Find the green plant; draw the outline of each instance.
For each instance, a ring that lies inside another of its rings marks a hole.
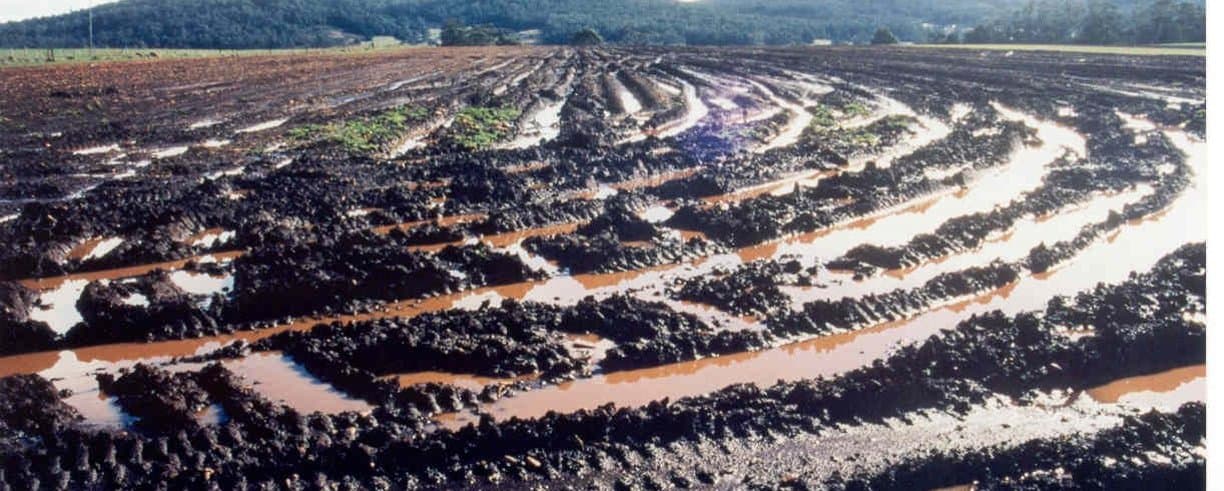
[[[879,135],[866,131],[855,131],[849,135],[851,142],[856,146],[873,147],[879,143],[880,139]]]
[[[863,103],[856,101],[848,104],[843,108],[843,112],[850,116],[866,116],[870,114],[870,109]]]
[[[807,130],[805,138],[820,140],[825,144],[834,147],[876,147],[885,139],[886,135],[893,135],[899,132],[907,131],[917,120],[909,115],[889,115],[865,126],[848,129],[838,126],[830,110],[822,106],[817,106],[811,110],[814,117]],[[845,114],[854,114],[866,110],[866,106],[858,105],[863,109],[852,109],[854,102],[842,109]]]
[[[813,128],[830,128],[834,126],[836,122],[833,112],[826,106],[819,104],[808,109],[813,117],[810,124]]]
[[[314,124],[308,124],[302,126],[294,127],[287,132],[287,136],[292,140],[299,142],[305,142],[314,141],[326,126]]]
[[[877,123],[883,131],[899,131],[907,129],[912,125],[918,122],[914,117],[906,115],[890,115],[883,118]]]
[[[303,125],[292,129],[287,133],[289,138],[300,143],[308,143],[321,141],[337,145],[352,153],[369,153],[377,151],[395,140],[407,129],[410,122],[425,120],[429,112],[421,107],[400,106],[374,115],[324,125],[314,124]]]
[[[515,107],[504,106],[495,108],[487,107],[466,107],[460,110],[456,116],[452,128],[451,138],[457,145],[470,150],[484,149],[508,137],[511,129],[511,123],[521,115],[521,111]]]

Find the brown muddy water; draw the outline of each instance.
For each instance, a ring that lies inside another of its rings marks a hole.
[[[219,261],[225,261],[241,256],[244,251],[226,251],[178,260],[146,264],[122,268],[76,273],[52,277],[32,279],[24,279],[19,281],[22,285],[34,290],[45,291],[59,288],[66,282],[74,280],[82,280],[86,282],[108,279],[109,280],[139,276],[157,269],[173,270],[182,268],[189,262],[194,261],[199,262],[206,261],[210,258]]]
[[[1117,233],[1100,240],[1069,261],[1044,275],[1022,277],[1019,281],[998,290],[924,313],[908,319],[879,325],[856,332],[816,338],[758,352],[743,353],[651,368],[604,374],[535,390],[485,406],[482,410],[499,419],[540,417],[550,411],[567,412],[613,403],[619,406],[640,406],[655,400],[698,395],[739,383],[771,384],[780,381],[827,377],[858,368],[885,356],[900,345],[920,341],[976,313],[998,310],[1011,314],[1043,308],[1054,295],[1071,295],[1100,283],[1123,282],[1132,270],[1147,270],[1160,258],[1185,243],[1205,240],[1205,144],[1173,133],[1170,139],[1189,155],[1196,172],[1195,183],[1162,214],[1127,224]],[[447,426],[461,426],[473,421],[475,416],[468,414],[446,418]]]
[[[899,345],[918,342],[973,314],[998,309],[1011,313],[1042,308],[1051,296],[1082,291],[1098,283],[1123,281],[1131,270],[1149,269],[1160,257],[1187,242],[1205,240],[1205,144],[1177,131],[1166,132],[1173,142],[1189,154],[1197,174],[1194,184],[1163,213],[1128,224],[1049,273],[1025,277],[1001,289],[943,305],[900,321],[868,327],[856,332],[798,341],[774,348],[638,370],[609,373],[532,390],[481,408],[497,418],[537,417],[549,411],[566,412],[610,403],[634,407],[654,400],[702,394],[737,383],[770,384],[777,381],[829,376],[855,369],[887,355]],[[968,190],[923,198],[865,219],[765,245],[685,263],[612,274],[568,276],[392,304],[379,312],[325,319],[304,319],[271,329],[194,340],[121,344],[0,358],[0,375],[35,372],[76,393],[68,402],[84,411],[94,424],[120,425],[124,418],[105,395],[98,393],[92,374],[99,370],[113,371],[142,361],[162,363],[177,357],[204,353],[238,339],[253,341],[290,329],[306,329],[322,320],[343,322],[383,317],[405,316],[506,298],[568,304],[587,296],[630,291],[651,300],[663,300],[659,289],[675,278],[707,274],[716,268],[734,267],[752,259],[797,254],[806,261],[833,258],[862,243],[896,244],[917,233],[930,232],[949,218],[1000,206],[1038,186],[1049,162],[1079,142],[1052,125],[1041,123],[1045,145],[1020,150],[1002,169],[984,176]],[[796,302],[890,290],[937,274],[997,259],[1021,256],[1039,240],[1060,240],[1149,190],[1139,189],[1112,195],[1095,196],[1088,202],[1050,216],[1025,219],[978,250],[961,252],[934,262],[858,283],[833,274],[819,294],[791,289]],[[369,409],[323,385],[280,354],[260,354],[235,363],[233,369],[253,382],[256,391],[299,408],[332,412]],[[1185,393],[1199,383],[1191,367],[1175,374],[1137,381],[1120,381],[1088,392],[1096,401],[1125,403],[1143,394]],[[441,381],[474,387],[509,381],[440,373],[399,374],[401,384]],[[32,280],[28,285],[48,292],[76,281],[114,277],[114,271]],[[598,339],[572,340],[594,358],[609,345]],[[440,416],[439,423],[453,427],[472,421],[473,414]],[[176,269],[187,261],[132,267],[129,276],[159,268]],[[493,245],[509,248],[524,237],[511,234]],[[756,319],[739,319],[739,328],[751,328]],[[696,312],[702,309],[670,302],[679,309]],[[1006,184],[1004,193],[989,188]],[[1182,381],[1167,389],[1174,379]]]
[[[1186,401],[1206,400],[1206,365],[1193,365],[1151,374],[1117,380],[1105,385],[1089,389],[1086,393],[1094,400],[1104,403],[1117,403],[1150,406],[1162,405],[1168,407],[1175,407]]]

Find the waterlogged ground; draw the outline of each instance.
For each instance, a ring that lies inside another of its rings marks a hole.
[[[1,480],[82,487],[312,487],[330,483],[369,487],[773,487],[919,489],[954,487],[1203,487],[1206,161],[1204,68],[1202,58],[923,50],[473,48],[331,56],[191,60],[0,70],[7,92],[0,119],[5,184],[0,185],[0,391],[16,410],[0,410]]]

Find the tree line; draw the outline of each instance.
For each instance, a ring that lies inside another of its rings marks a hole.
[[[963,23],[984,18],[993,8],[982,0],[821,0],[705,0],[689,3],[667,0],[415,0],[126,0],[94,8],[95,45],[110,47],[207,48],[249,48],[320,47],[350,44],[375,36],[393,36],[410,44],[437,41],[429,31],[444,28],[449,20],[465,26],[481,26],[467,34],[479,37],[492,34],[491,42],[498,42],[506,31],[539,30],[542,43],[565,44],[578,32],[590,27],[609,43],[726,45],[733,44],[807,44],[821,38],[835,42],[869,42],[878,26],[886,25],[902,39],[918,39],[924,34],[923,23]],[[79,12],[59,16],[0,24],[0,47],[75,47],[87,44],[87,14]],[[1009,5],[1020,0],[988,0]]]
[[[126,0],[94,7],[95,45],[104,47],[213,48],[223,49],[347,46],[376,36],[392,36],[409,43],[438,42],[437,31],[451,37],[441,40],[459,44],[515,42],[515,31],[539,30],[539,42],[561,45],[573,41],[575,34],[589,27],[606,42],[626,44],[769,45],[808,44],[818,40],[836,43],[871,43],[878,28],[885,27],[902,41],[977,42],[1176,42],[1201,39],[1205,26],[1201,3],[1166,0],[1062,0],[758,0],[702,0],[696,3],[667,0],[330,0]],[[59,16],[0,24],[0,48],[77,47],[88,44],[88,17],[84,11]],[[999,11],[1016,13],[1003,19],[989,21]]]
[[[931,40],[936,42],[981,44],[986,43],[1079,44],[1108,45],[1120,44],[1139,45],[1205,42],[1206,21],[1205,6],[1198,2],[1169,0],[1152,0],[1144,2],[1121,3],[1105,0],[1067,1],[1063,0],[1033,0],[1004,18],[981,24],[965,32],[951,30],[933,33]]]

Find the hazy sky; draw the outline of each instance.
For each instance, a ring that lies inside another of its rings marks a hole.
[[[0,22],[25,19],[65,13],[115,0],[0,0]]]

